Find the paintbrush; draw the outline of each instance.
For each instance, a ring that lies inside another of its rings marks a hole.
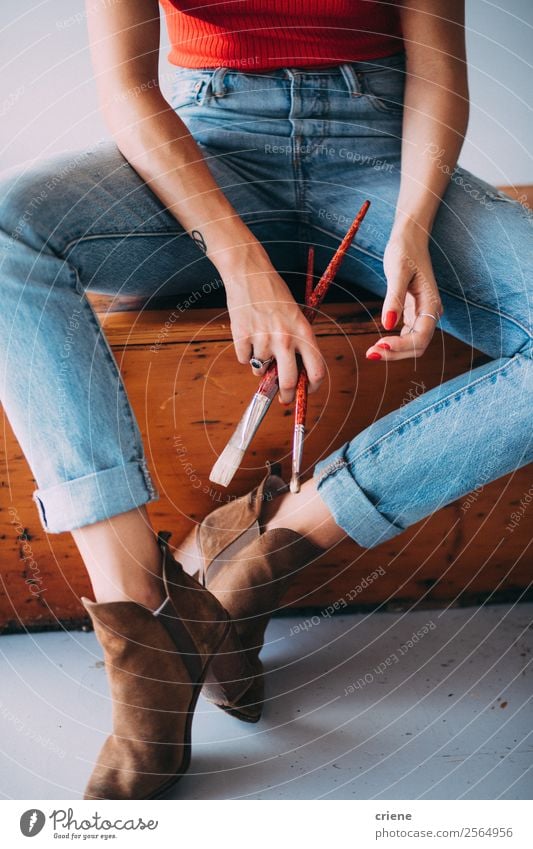
[[[292,460],[292,474],[290,482],[290,490],[294,495],[300,491],[300,477],[305,435],[305,426],[307,410],[308,390],[309,381],[305,368],[302,368],[299,374],[296,392],[295,417],[293,435]]]
[[[290,490],[294,495],[300,491],[300,477],[304,445],[309,383],[308,376],[303,364],[299,373],[295,396],[295,417],[293,435],[292,462],[292,474],[290,482]],[[308,253],[308,260],[305,289],[305,301],[306,307],[310,305],[313,289],[314,248],[310,247]]]
[[[243,457],[279,388],[277,365],[273,362],[262,379],[258,388],[228,443],[212,468],[209,479],[213,482],[223,486],[229,485],[242,461]],[[358,229],[370,205],[370,201],[366,200],[363,204],[336,252],[310,296],[310,302],[302,311],[311,324],[316,316],[316,309],[320,306]]]
[[[248,447],[279,389],[277,366],[271,365],[265,374],[260,383],[258,388],[227,445],[210,472],[209,480],[223,486],[228,486],[237,470]]]

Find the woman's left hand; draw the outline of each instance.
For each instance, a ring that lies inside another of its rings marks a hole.
[[[393,361],[423,355],[434,334],[437,321],[443,314],[443,307],[432,267],[427,238],[423,235],[405,232],[397,233],[393,231],[389,240],[384,256],[384,269],[387,282],[387,292],[382,311],[382,325],[388,331],[401,328],[399,335],[387,336],[379,340],[367,350],[366,357],[373,360]]]

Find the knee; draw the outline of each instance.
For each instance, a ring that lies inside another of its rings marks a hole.
[[[4,179],[0,184],[0,229],[4,237],[11,241],[20,242],[37,249],[42,249],[43,245],[51,231],[50,191],[47,185],[49,177],[42,169],[32,169],[22,172],[18,172]]]
[[[30,168],[12,173],[0,183],[0,229],[9,239],[24,243],[37,250],[48,249],[52,252],[60,254],[79,224],[79,200],[88,189],[89,183],[85,177],[87,161],[96,152],[90,149],[76,154],[60,154],[45,160]]]

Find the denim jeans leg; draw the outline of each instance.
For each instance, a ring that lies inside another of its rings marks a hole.
[[[91,150],[57,157],[5,179],[0,188],[0,264],[3,288],[0,332],[3,372],[0,384],[0,399],[37,482],[34,498],[44,530],[56,533],[94,523],[158,498],[148,469],[140,434],[115,359],[85,292],[151,297],[197,291],[207,281],[220,280],[215,268],[196,246],[175,219],[110,142]],[[249,225],[272,240],[267,247],[282,265],[293,262],[289,243],[284,242],[292,232],[286,215],[271,212],[288,204],[264,204],[264,198],[254,199],[258,192],[252,180],[248,183],[236,180],[228,151],[218,157],[215,131],[208,161],[219,184],[239,211],[255,213]],[[243,145],[237,144],[236,167]],[[227,141],[222,129],[217,134]]]
[[[532,337],[531,319],[533,296],[533,246],[531,216],[523,207],[475,176],[458,168],[442,201],[433,230],[430,247],[436,277],[445,309],[440,328],[485,353],[491,361],[427,392],[364,430],[317,465],[314,472],[318,490],[340,527],[364,548],[376,546],[461,496],[533,460],[531,417],[533,400]],[[358,120],[361,136],[329,138],[325,153],[309,164],[310,180],[308,196],[313,204],[309,237],[341,239],[363,196],[372,198],[372,207],[342,268],[341,282],[348,288],[355,282],[382,297],[387,289],[381,261],[392,225],[399,184],[399,143],[401,122],[372,105],[359,100],[345,110]],[[355,190],[347,176],[344,159],[359,163]],[[369,145],[367,135],[378,140]],[[380,367],[368,362],[367,369]],[[388,366],[392,378],[395,365]]]
[[[433,389],[371,425],[316,466],[314,472],[318,490],[339,526],[362,547],[371,548],[395,536],[408,527],[476,488],[533,461],[533,440],[526,426],[533,408],[533,370],[531,340],[526,340],[523,350],[513,356],[493,361]],[[506,424],[502,422],[502,412],[506,410]]]
[[[3,182],[0,215],[0,231],[3,304],[0,319],[3,371],[1,385],[1,401],[38,484],[34,497],[44,530],[51,532],[70,530],[136,507],[157,497],[144,457],[139,431],[130,409],[115,361],[87,298],[76,268],[67,258],[69,242],[89,235],[93,224],[124,187],[124,161],[118,153],[100,150],[69,157],[60,157],[28,171],[15,174]]]

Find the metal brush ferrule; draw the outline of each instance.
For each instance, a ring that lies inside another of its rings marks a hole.
[[[241,450],[245,451],[248,447],[259,427],[272,402],[272,398],[260,393],[256,393],[253,397],[239,424],[237,432],[235,435],[238,440],[238,445]]]
[[[304,425],[295,425],[293,437],[292,460],[292,473],[299,475],[301,468],[305,434],[305,429]]]

